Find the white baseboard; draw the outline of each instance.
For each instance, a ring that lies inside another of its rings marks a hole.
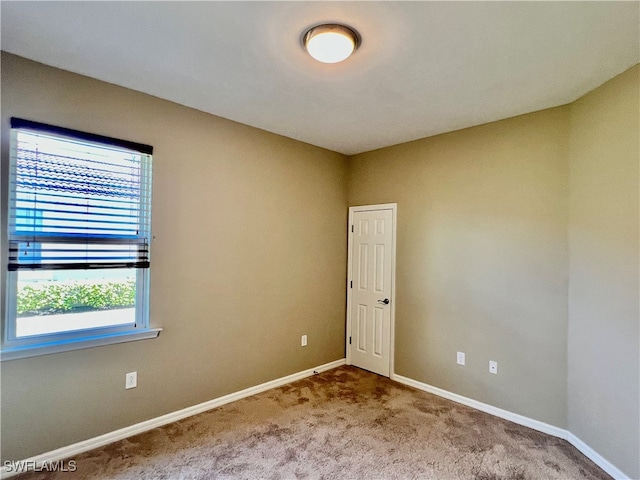
[[[568,441],[607,473],[617,480],[630,480],[630,478],[576,436],[567,430],[518,414],[486,404],[470,398],[424,383],[393,373],[390,378],[395,381],[473,408],[498,417]]]
[[[405,377],[396,374],[392,374],[391,379],[398,382],[436,395],[473,408],[513,422],[563,439],[567,439],[567,431],[558,427],[489,405],[464,396],[460,395]]]
[[[23,460],[23,464],[36,465],[57,462],[85,452],[129,437],[218,407],[328,370],[344,365],[347,360],[341,359],[326,364],[267,382],[196,405],[167,414],[83,441]],[[513,422],[569,441],[574,446],[616,480],[631,480],[629,477],[581,440],[569,431],[511,412],[393,373],[391,379],[398,382],[439,396]],[[5,465],[0,470],[0,479],[10,478],[21,472],[9,471]]]
[[[16,463],[41,466],[46,463],[57,462],[85,452],[150,430],[224,405],[307,377],[344,365],[347,360],[342,359],[270,381],[202,403],[145,421],[83,441],[29,458]],[[0,471],[0,479],[9,478],[23,472],[8,470],[7,466],[3,465]]]
[[[628,476],[604,458],[598,453],[571,432],[568,432],[567,441],[569,442],[611,476],[617,480],[630,480],[631,476]]]

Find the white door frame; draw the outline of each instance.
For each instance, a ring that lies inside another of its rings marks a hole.
[[[389,354],[389,373],[390,379],[394,374],[395,312],[395,284],[396,262],[396,237],[397,215],[397,203],[388,203],[384,204],[368,205],[349,207],[348,228],[348,267],[346,287],[347,291],[346,326],[346,364],[351,366],[351,350],[350,346],[351,326],[352,321],[351,317],[352,295],[351,283],[353,279],[352,270],[353,272],[353,233],[352,228],[354,223],[353,218],[355,212],[367,211],[388,210],[392,210],[392,231],[391,260],[391,288]]]

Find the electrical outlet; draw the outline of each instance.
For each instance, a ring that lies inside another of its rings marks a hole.
[[[465,353],[463,352],[457,352],[457,364],[460,365],[464,366],[465,364]]]
[[[307,335],[302,335],[301,340],[301,346],[307,346]]]
[[[131,372],[126,374],[125,387],[125,389],[137,388],[137,372]]]
[[[498,365],[496,361],[489,361],[489,372],[493,374],[497,374],[498,372]]]

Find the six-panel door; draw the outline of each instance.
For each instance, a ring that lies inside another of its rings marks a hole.
[[[351,363],[355,366],[389,377],[390,367],[390,322],[392,224],[392,210],[376,210],[374,211],[356,211],[353,215],[352,270],[351,322]]]

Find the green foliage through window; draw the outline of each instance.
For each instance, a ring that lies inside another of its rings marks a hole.
[[[17,296],[17,310],[18,316],[25,316],[55,314],[131,307],[135,307],[136,285],[134,281],[126,282],[92,283],[70,283],[60,284],[52,282],[48,284],[35,286],[27,285],[20,287]]]

